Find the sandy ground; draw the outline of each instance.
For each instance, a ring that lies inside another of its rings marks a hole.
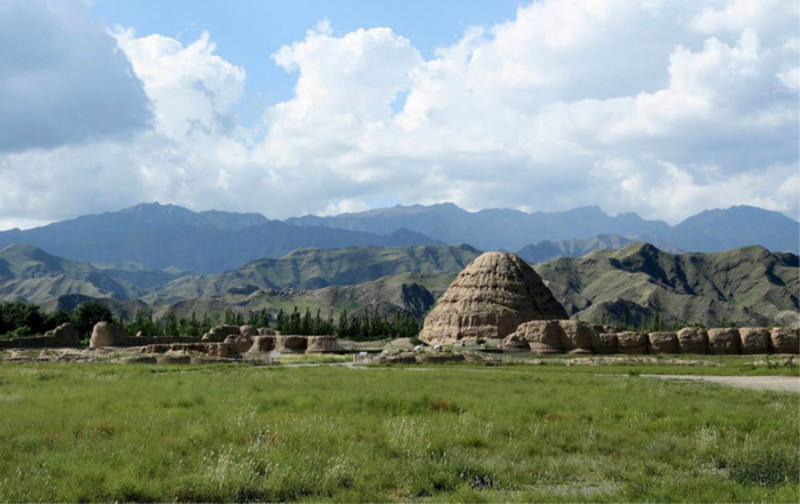
[[[757,390],[769,390],[800,393],[800,377],[770,376],[709,376],[687,375],[641,375],[647,377],[665,379],[678,379],[700,381],[705,381],[718,384],[742,388],[747,388]]]

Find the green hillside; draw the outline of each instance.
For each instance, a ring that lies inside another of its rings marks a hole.
[[[258,290],[307,289],[318,289],[330,286],[354,285],[375,280],[383,277],[410,273],[455,275],[481,253],[468,245],[432,247],[428,246],[406,247],[366,247],[329,250],[317,249],[301,249],[294,251],[279,259],[264,259],[251,262],[238,269],[204,277],[184,277],[168,283],[156,292],[157,298],[170,300],[226,295],[248,295]]]
[[[772,253],[762,247],[754,246],[717,253],[668,254],[648,244],[637,243],[618,251],[598,251],[581,258],[560,258],[534,267],[572,316],[586,321],[637,324],[646,323],[658,315],[668,326],[692,323],[710,326],[732,323],[739,325],[760,325],[797,323],[798,319],[798,256],[784,253]]]
[[[422,318],[458,273],[481,252],[467,246],[318,249],[299,249],[279,259],[256,260],[238,269],[207,276],[188,275],[184,272],[150,270],[134,263],[100,266],[58,258],[29,245],[13,245],[0,250],[0,301],[25,301],[42,305],[46,309],[71,308],[81,300],[93,298],[106,299],[116,313],[131,315],[139,308],[149,306],[158,317],[171,309],[182,315],[222,313],[229,309],[244,313],[262,309],[291,311],[294,307],[327,313],[356,312],[369,308],[387,315],[401,309]],[[648,326],[658,318],[667,326],[698,324],[709,326],[790,324],[800,322],[798,298],[798,255],[771,252],[756,246],[715,253],[670,254],[647,244],[637,243],[620,250],[600,250],[579,258],[561,258],[534,266],[570,315],[590,322]]]
[[[86,262],[71,261],[51,255],[33,246],[21,244],[14,244],[0,250],[0,301],[24,301],[36,304],[42,304],[64,295],[82,295],[98,298],[111,297],[122,300],[137,296],[142,292],[127,282],[117,280]]]
[[[319,310],[325,316],[331,313],[337,316],[345,310],[351,313],[359,313],[367,309],[373,311],[377,310],[381,315],[390,315],[397,311],[402,310],[421,318],[433,305],[436,299],[446,288],[453,279],[452,275],[407,273],[383,277],[376,280],[345,286],[331,286],[319,289],[288,289],[284,290],[260,289],[248,294],[229,294],[184,299],[165,304],[156,303],[155,316],[160,317],[172,308],[179,316],[188,316],[193,312],[198,315],[206,313],[221,313],[228,309],[244,313],[266,309],[274,314],[279,310],[289,313],[296,307],[302,312],[309,308],[312,312]]]
[[[159,287],[177,278],[183,277],[191,274],[191,272],[174,268],[167,268],[159,270],[150,269],[140,263],[130,261],[126,262],[109,264],[92,264],[106,274],[117,280],[123,280],[142,290],[148,290]]]

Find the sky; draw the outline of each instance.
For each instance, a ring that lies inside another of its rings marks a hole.
[[[375,2],[364,0],[230,1],[173,0],[0,0],[0,229],[30,226],[155,201],[191,208],[259,212],[271,218],[358,211],[376,207],[453,202],[469,210],[498,207],[550,212],[596,204],[612,215],[626,211],[674,223],[706,209],[745,204],[776,210],[796,219],[800,214],[800,2],[796,0],[492,0]]]

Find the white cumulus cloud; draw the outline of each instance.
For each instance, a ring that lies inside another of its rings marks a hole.
[[[192,207],[260,211],[271,217],[356,210],[380,204],[454,202],[467,208],[510,207],[548,211],[597,204],[611,212],[633,212],[674,222],[707,208],[751,203],[798,216],[798,107],[800,36],[797,1],[540,0],[519,8],[514,19],[496,26],[474,27],[426,60],[410,40],[388,27],[367,27],[338,35],[327,21],[272,54],[272,62],[297,77],[292,99],[269,106],[260,125],[245,129],[234,113],[244,94],[246,71],[221,57],[210,33],[188,44],[159,34],[142,36],[122,27],[97,35],[98,25],[75,27],[118,47],[117,55],[154,119],[130,138],[112,137],[44,149],[23,145],[0,156],[0,175],[11,181],[0,201],[3,220],[47,220],[156,199]],[[96,105],[86,117],[99,117],[104,107]],[[34,11],[55,3],[32,3]]]

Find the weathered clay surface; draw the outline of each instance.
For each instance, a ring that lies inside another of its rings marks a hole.
[[[616,332],[597,332],[596,330],[592,336],[591,345],[595,353],[602,354],[612,354],[618,352],[618,340]]]
[[[191,361],[191,355],[184,353],[180,353],[166,352],[168,353],[161,354],[156,357],[157,364],[189,364]]]
[[[340,349],[337,337],[332,335],[321,335],[319,336],[309,336],[307,339],[307,344],[306,353],[316,353],[333,352]]]
[[[463,270],[440,298],[431,312],[426,318],[419,338],[427,343],[454,343],[466,338],[486,339],[491,338],[502,338],[514,332],[523,321],[538,320],[568,319],[566,311],[554,297],[537,273],[523,260],[511,253],[489,252],[478,257]]]
[[[252,344],[252,337],[246,336],[239,334],[233,334],[235,335],[230,335],[225,338],[224,343],[230,344],[233,348],[234,352],[239,353],[247,352],[251,348]]]
[[[570,351],[579,350],[591,351],[591,345],[592,337],[595,333],[594,329],[588,324],[582,321],[570,320],[559,320],[558,322],[562,329],[564,334],[564,341],[566,349]]]
[[[502,341],[500,347],[505,352],[527,352],[531,351],[530,345],[524,337],[520,336],[518,332],[515,332],[505,337]]]
[[[648,334],[648,352],[654,354],[673,354],[678,352],[678,345],[677,334],[673,332],[665,332],[652,332]]]
[[[235,355],[237,353],[233,347],[233,345],[229,343],[220,342],[213,345],[209,352],[210,355],[214,355],[220,357],[226,357]]]
[[[771,340],[773,351],[777,353],[794,354],[800,353],[800,328],[787,328],[773,328],[771,332]]]
[[[740,336],[738,330],[734,328],[715,328],[708,330],[709,346],[709,352],[713,354],[736,354],[740,353]]]
[[[683,328],[677,332],[678,349],[680,353],[702,354],[708,354],[708,336],[706,330],[699,328]]]
[[[625,331],[623,332],[617,333],[618,346],[618,350],[620,353],[633,354],[645,354],[647,350],[648,340],[647,334],[635,332]]]
[[[257,336],[253,338],[252,344],[248,352],[254,353],[259,352],[263,353],[271,351],[275,349],[276,341],[276,337],[264,335],[265,336]]]
[[[60,325],[53,330],[54,343],[58,345],[72,346],[76,346],[80,344],[80,335],[78,331],[71,323],[67,322]]]
[[[215,342],[223,342],[227,336],[231,335],[240,334],[240,327],[232,325],[222,325],[213,327],[210,331],[202,336],[202,341]]]
[[[520,324],[514,334],[515,334],[521,339],[527,341],[530,351],[539,354],[551,354],[564,352],[566,350],[564,330],[558,321],[553,320],[551,321],[531,321]]]
[[[740,340],[742,353],[747,354],[762,354],[769,353],[771,343],[770,332],[767,328],[759,327],[747,327],[739,329]]]
[[[90,348],[100,348],[122,344],[125,342],[127,335],[123,330],[107,322],[98,322],[93,329],[90,341]]]
[[[240,334],[245,337],[250,338],[258,335],[259,333],[257,328],[251,325],[244,325],[240,327]]]
[[[303,353],[307,350],[308,341],[307,337],[295,335],[280,335],[276,337],[276,350],[280,352],[289,353]]]

